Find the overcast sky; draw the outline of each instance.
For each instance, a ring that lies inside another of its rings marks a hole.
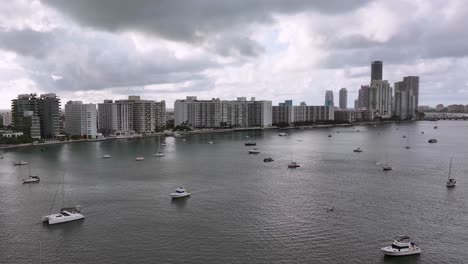
[[[122,99],[130,95],[140,95],[146,99],[165,100],[172,109],[174,100],[191,94],[207,100],[216,97],[223,99],[234,99],[240,95],[277,102],[292,98],[295,104],[305,100],[309,105],[324,104],[325,90],[334,90],[336,106],[339,88],[348,88],[348,107],[352,107],[360,86],[370,82],[370,61],[384,60],[384,78],[392,84],[409,75],[420,75],[420,105],[427,105],[459,103],[468,104],[468,6],[464,0],[388,0],[378,1],[356,0],[226,0],[222,1],[204,0],[173,1],[141,0],[13,0],[0,3],[0,109],[10,109],[11,99],[22,93],[57,93],[62,99],[62,106],[68,99],[96,103],[106,99]]]

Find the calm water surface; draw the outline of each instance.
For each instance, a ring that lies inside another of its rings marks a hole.
[[[261,154],[249,155],[244,144],[248,132],[195,135],[185,142],[178,138],[166,138],[167,146],[161,148],[167,155],[162,158],[151,158],[158,150],[158,138],[67,144],[50,146],[43,152],[37,147],[8,150],[0,162],[0,263],[421,263],[468,263],[468,122],[458,121],[438,122],[439,129],[433,129],[433,122],[423,122],[365,127],[304,130],[291,130],[288,137],[279,137],[276,131],[257,132],[255,138]],[[56,212],[62,204],[66,206],[81,204],[86,220],[48,227],[40,223],[41,217],[48,214],[57,189],[58,195],[52,212]],[[397,258],[383,257],[379,249],[391,243],[394,235],[409,234],[424,250],[420,256]],[[20,180],[28,174],[28,166],[12,166],[12,161],[30,160],[32,173],[41,176],[40,184],[23,185]],[[179,185],[185,186],[192,194],[191,198],[172,202],[168,195]],[[445,186],[450,155],[453,159],[453,174],[459,183],[449,191]],[[394,171],[384,172],[376,163],[387,160],[393,165]],[[297,170],[286,169],[291,158],[302,165]],[[135,156],[145,155],[146,161],[136,163]],[[275,158],[273,163],[262,163],[265,157]],[[440,143],[428,144],[428,138],[437,138]],[[357,146],[364,149],[364,153],[352,153]],[[112,154],[112,159],[100,159],[104,153]],[[63,176],[65,180],[63,194],[59,186]],[[335,206],[335,212],[326,213],[329,206]],[[408,151],[404,148],[406,144],[412,145]]]

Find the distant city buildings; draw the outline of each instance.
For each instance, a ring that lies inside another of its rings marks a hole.
[[[345,88],[341,88],[339,92],[339,108],[343,110],[347,109],[347,89]]]
[[[55,94],[51,93],[49,94],[44,94],[40,95],[39,106],[39,112],[41,133],[41,137],[46,139],[55,138],[61,134],[60,115],[61,114],[60,107],[61,107],[60,100]]]
[[[344,121],[352,123],[352,122],[369,121],[373,121],[374,119],[374,112],[373,110],[361,109],[350,109],[346,110],[335,110],[334,114],[335,120],[340,121]]]
[[[395,84],[395,107],[394,116],[402,120],[409,119],[413,119],[416,117],[416,113],[418,109],[419,85],[419,76],[409,76],[403,78],[403,81],[397,82]]]
[[[378,116],[389,118],[392,116],[392,89],[389,84],[387,80],[373,80],[370,87],[369,92],[369,109],[374,110],[374,113]]]
[[[11,112],[4,112],[0,114],[0,116],[2,123],[0,123],[4,126],[10,126],[12,122],[12,119]]]
[[[369,98],[369,94],[370,86],[368,85],[362,85],[358,92],[358,107],[355,109],[370,109],[369,104],[370,103]]]
[[[327,90],[325,94],[325,106],[330,106],[334,107],[334,98],[333,91],[331,90]]]

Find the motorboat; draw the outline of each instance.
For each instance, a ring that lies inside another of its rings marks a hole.
[[[162,146],[167,146],[167,143],[166,142],[162,142],[161,145]]]
[[[106,154],[102,156],[103,159],[107,159],[111,158],[111,155],[110,154]]]
[[[438,129],[438,126],[434,126],[434,129]]]
[[[165,156],[165,153],[161,152],[159,152],[155,154],[154,153],[154,157],[161,157]]]
[[[214,144],[214,142],[212,141],[207,142],[210,144]]]
[[[408,145],[404,147],[407,149],[409,149],[412,148]]]
[[[388,246],[381,248],[385,255],[390,256],[404,256],[416,254],[420,254],[421,250],[416,243],[412,242],[408,236],[397,236],[391,246]]]
[[[387,163],[386,163],[382,165],[383,171],[388,171],[392,170],[392,167]]]
[[[329,133],[328,137],[332,137],[331,133],[330,135]]]
[[[2,155],[0,155],[0,159],[3,159],[5,157]]]
[[[39,176],[29,176],[28,178],[24,179],[23,180],[23,184],[32,183],[38,183],[40,180]]]
[[[437,139],[430,139],[429,138],[428,143],[437,143],[438,142]]]
[[[243,144],[246,146],[256,146],[256,142],[250,141]]]
[[[278,136],[287,136],[288,134],[284,132],[282,132],[278,134],[280,135]]]
[[[296,168],[301,166],[297,163],[293,161],[292,161],[288,164],[288,168]]]
[[[43,222],[46,222],[51,225],[54,224],[58,224],[77,220],[84,219],[84,215],[80,212],[80,206],[74,206],[76,207],[65,208],[61,208],[60,212],[61,213],[48,215],[43,217]]]
[[[406,138],[406,135],[403,135],[402,138]]]
[[[186,197],[191,195],[191,193],[189,193],[182,187],[178,187],[175,192],[174,192],[170,194],[172,199],[174,199]]]
[[[16,166],[20,166],[27,165],[30,163],[26,161],[17,161],[19,162],[14,162],[15,167]]]
[[[264,162],[273,162],[274,160],[270,157],[266,158],[265,157]]]
[[[136,161],[143,161],[144,159],[144,157],[138,157],[137,156]]]
[[[353,151],[358,153],[363,152],[363,151],[359,146],[358,148],[353,150]]]
[[[452,159],[451,157],[450,161],[448,177],[446,184],[446,185],[448,188],[453,187],[457,186],[456,185],[456,181],[455,179],[451,177],[452,165]]]
[[[424,131],[422,131],[421,134],[424,134]]]
[[[259,154],[260,152],[260,150],[256,149],[255,149],[248,150],[248,153],[251,154]]]

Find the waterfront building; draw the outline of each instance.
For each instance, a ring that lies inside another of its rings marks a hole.
[[[383,62],[381,61],[375,61],[371,62],[371,83],[375,80],[379,81],[383,80]]]
[[[40,138],[40,128],[39,107],[39,99],[36,94],[20,94],[17,98],[12,100],[12,106],[11,110],[12,116],[12,125],[16,131],[20,131],[24,133],[24,135],[29,136],[35,138]]]
[[[60,117],[60,108],[61,104],[60,102],[60,98],[53,93],[45,94],[40,95],[38,114],[40,118],[40,123],[41,137],[46,139],[55,138],[61,134]]]
[[[370,103],[369,96],[370,86],[368,85],[362,85],[360,89],[359,88],[358,99],[358,108],[361,109],[369,109],[369,101]]]
[[[442,104],[438,104],[436,107],[436,111],[438,112],[442,112],[444,109],[444,105]]]
[[[403,81],[397,82],[395,84],[394,109],[394,115],[401,120],[410,119],[415,119],[418,108],[419,76],[408,76],[403,78]]]
[[[453,105],[448,105],[447,108],[448,112],[455,113],[464,113],[465,111],[465,106],[461,104],[451,104]]]
[[[393,113],[392,110],[392,89],[389,84],[387,80],[373,80],[369,92],[369,109],[373,110],[376,115],[387,118],[391,117]]]
[[[118,129],[117,126],[117,104],[112,101],[114,100],[104,100],[103,103],[99,103],[98,106],[98,132],[102,133],[106,135],[115,134]]]
[[[279,103],[279,105],[277,106],[273,106],[272,109],[272,122],[275,124],[283,123],[287,123],[291,124],[294,123],[294,107],[292,104],[292,100],[287,100],[283,103]]]
[[[119,100],[115,102],[117,111],[117,121],[116,130],[117,128],[116,134],[121,135],[125,135],[132,134],[136,131],[134,131],[133,120],[133,103],[132,101],[124,100]]]
[[[357,109],[352,110],[336,110],[334,114],[335,120],[342,121],[346,121],[351,123],[354,122],[369,121],[373,121],[374,119],[374,114],[373,110],[367,109]]]
[[[11,112],[9,111],[7,112],[5,112],[1,113],[2,123],[3,126],[10,126],[12,122]]]
[[[334,115],[335,111],[333,106],[313,106],[302,105],[298,106],[294,106],[293,112],[295,113],[293,118],[294,122],[314,122],[327,121],[331,121],[335,120]]]
[[[325,106],[330,106],[334,107],[334,100],[333,91],[331,90],[326,90],[325,97]]]
[[[342,109],[347,109],[347,89],[345,88],[341,88],[339,92],[339,108]]]
[[[79,136],[89,138],[95,138],[98,136],[97,127],[97,109],[95,104],[84,104],[80,101],[69,101],[65,106],[65,133],[72,136]]]

